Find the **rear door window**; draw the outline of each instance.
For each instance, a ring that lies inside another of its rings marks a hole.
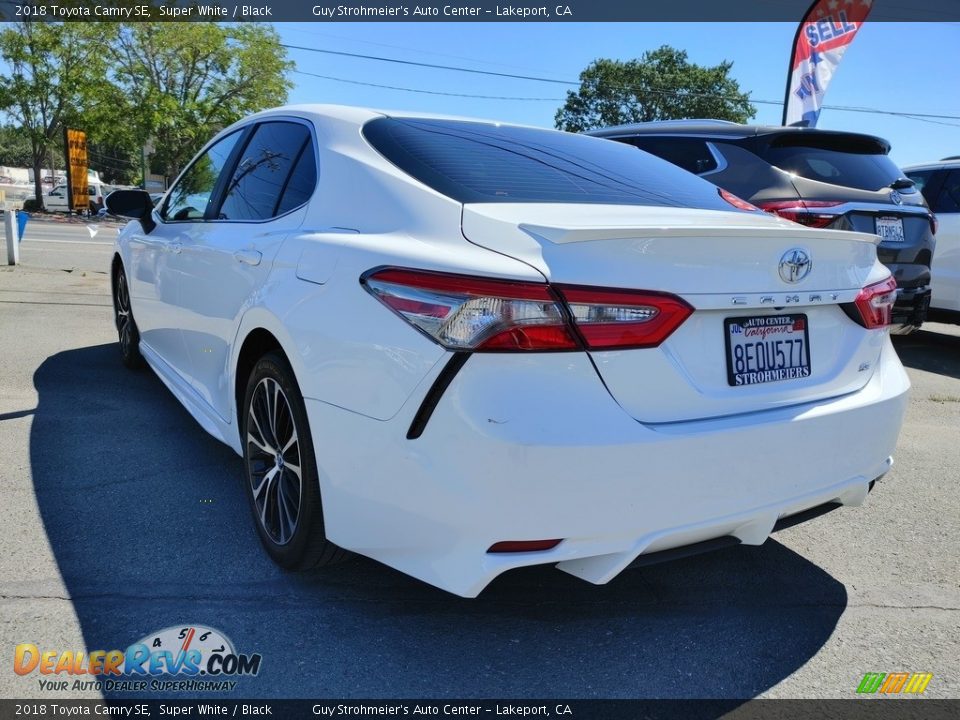
[[[960,170],[950,170],[945,179],[943,186],[934,203],[932,208],[935,213],[955,213],[960,212]]]
[[[904,175],[888,156],[884,148],[871,139],[860,136],[804,135],[791,133],[778,138],[761,153],[764,159],[784,171],[812,180],[863,190],[875,191],[888,187]]]
[[[249,141],[241,152],[234,172],[224,191],[224,198],[216,217],[221,220],[260,221],[275,217],[279,212],[292,170],[302,157],[306,157],[312,167],[314,160],[309,129],[303,123],[281,122],[265,122],[257,126]],[[309,171],[301,168],[297,184],[290,190],[290,202],[285,207],[291,209],[303,203],[309,195],[303,193],[304,182],[309,180]]]

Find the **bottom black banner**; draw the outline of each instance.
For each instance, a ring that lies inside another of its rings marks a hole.
[[[128,718],[193,718],[201,716],[215,718],[278,718],[282,720],[298,720],[302,718],[375,718],[474,717],[504,720],[515,718],[574,718],[578,720],[705,720],[716,718],[735,720],[783,719],[788,720],[908,720],[953,720],[960,716],[960,700],[875,698],[868,700],[525,700],[266,700],[103,700],[0,700],[0,720],[16,718],[66,718],[95,717],[113,720]]]

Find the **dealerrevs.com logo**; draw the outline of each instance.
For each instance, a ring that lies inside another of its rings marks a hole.
[[[199,625],[170,627],[147,636],[123,650],[65,651],[42,649],[31,643],[17,644],[14,655],[14,672],[21,676],[37,674],[40,689],[46,691],[98,690],[103,691],[232,691],[238,683],[233,678],[258,675],[263,657],[259,653],[248,654],[238,653],[230,639],[216,629]]]

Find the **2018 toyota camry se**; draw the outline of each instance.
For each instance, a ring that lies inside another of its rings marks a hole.
[[[828,508],[862,503],[874,481],[889,470],[910,384],[888,338],[895,283],[877,257],[877,235],[810,229],[762,212],[665,161],[619,143],[536,128],[308,104],[253,115],[217,135],[177,179],[157,209],[140,191],[118,191],[107,199],[111,212],[133,218],[118,237],[112,269],[115,314],[124,364],[148,364],[204,428],[244,457],[246,489],[258,533],[268,553],[285,568],[315,567],[353,550],[462,596],[475,596],[498,574],[515,567],[546,563],[593,583],[605,583],[629,565],[728,543],[761,544],[774,529]]]

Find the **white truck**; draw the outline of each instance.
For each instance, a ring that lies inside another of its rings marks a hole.
[[[88,203],[87,208],[91,214],[96,214],[104,205],[104,197],[113,189],[101,181],[98,174],[92,173],[88,177]],[[44,205],[47,211],[64,212],[70,211],[68,204],[68,188],[65,182],[57,185],[44,196]]]

